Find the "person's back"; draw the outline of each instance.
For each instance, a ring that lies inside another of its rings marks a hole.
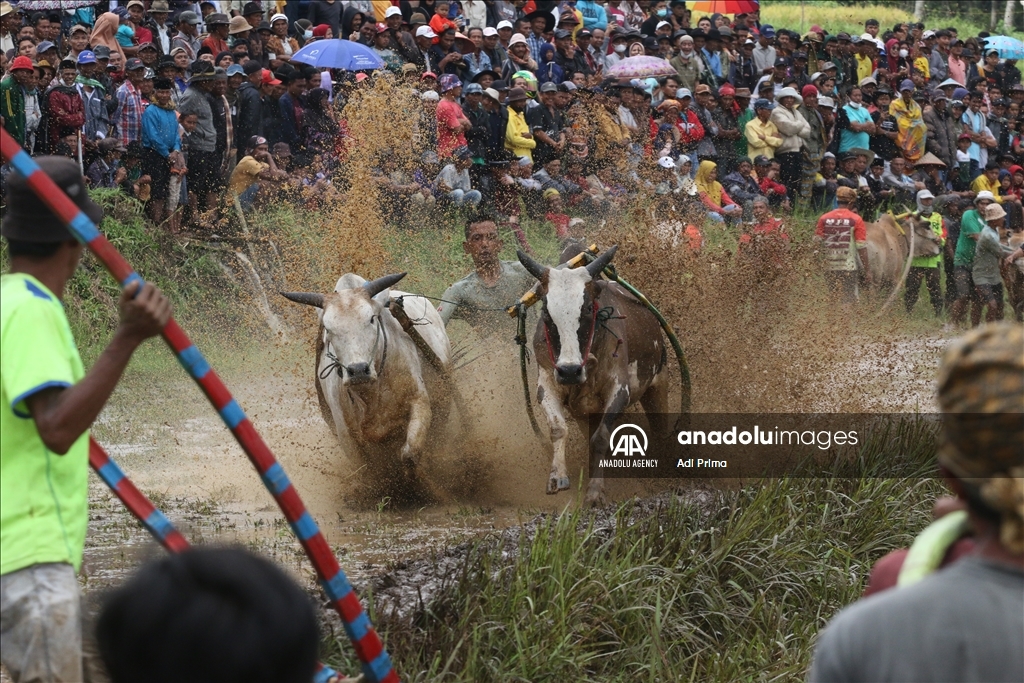
[[[818,646],[825,655],[816,657],[809,679],[812,683],[848,681],[895,682],[928,681],[976,681],[989,683],[1024,680],[1024,608],[1024,571],[971,556],[963,559],[914,585],[886,591],[856,603],[843,611],[820,637]]]
[[[937,395],[943,418],[936,459],[942,478],[963,508],[974,543],[971,553],[935,572],[936,554],[918,555],[909,569],[901,568],[897,586],[868,597],[841,611],[818,638],[808,679],[811,683],[948,681],[990,683],[1024,680],[1024,472],[1022,405],[1024,401],[1024,327],[1008,324],[991,324],[971,331],[947,347],[938,372]],[[945,546],[936,536],[923,541],[923,545],[940,553]]]

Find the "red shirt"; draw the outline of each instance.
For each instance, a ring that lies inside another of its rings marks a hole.
[[[442,158],[450,156],[455,149],[467,144],[465,136],[460,124],[465,117],[460,105],[455,101],[444,98],[438,104],[436,109],[438,144],[438,156]]]
[[[209,48],[215,57],[222,52],[231,51],[226,41],[221,40],[212,35],[210,35],[206,40],[202,41],[201,45]]]
[[[557,214],[549,212],[545,214],[545,218],[555,226],[556,236],[560,239],[567,237],[569,228],[570,218],[567,214],[561,213]]]
[[[828,269],[832,271],[856,271],[856,262],[851,242],[863,244],[866,240],[866,228],[864,222],[860,216],[846,208],[840,208],[822,215],[816,226],[815,235],[824,239]]]

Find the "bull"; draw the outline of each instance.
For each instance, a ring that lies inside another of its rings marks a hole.
[[[909,271],[910,262],[913,258],[939,255],[942,251],[939,238],[935,235],[927,221],[910,217],[907,222],[910,230],[904,229],[890,214],[882,214],[875,223],[866,223],[867,254],[871,277],[876,285],[888,284],[899,287]]]
[[[450,365],[451,346],[439,314],[427,299],[391,289],[406,273],[388,275],[369,282],[351,272],[338,279],[334,292],[326,295],[306,292],[282,293],[288,300],[317,308],[320,324],[317,337],[315,382],[323,416],[334,429],[346,453],[365,456],[369,448],[381,446],[394,437],[403,440],[399,457],[407,472],[413,473],[426,444],[433,412],[446,397],[436,390],[437,371],[422,363],[417,347],[425,343],[435,363],[443,370]],[[417,326],[408,332],[390,311],[398,299]],[[419,345],[409,334],[420,334]]]
[[[544,305],[532,343],[539,368],[537,398],[549,425],[553,451],[552,463],[546,489],[549,495],[571,488],[565,457],[567,429],[566,413],[575,418],[584,434],[589,434],[592,452],[597,459],[608,452],[611,424],[630,406],[639,401],[648,416],[655,434],[664,434],[666,425],[663,415],[668,410],[667,397],[666,348],[658,320],[639,300],[618,284],[600,280],[598,276],[614,257],[618,246],[613,246],[586,266],[579,268],[551,268],[537,262],[521,251],[516,252],[520,262],[540,283],[538,293]],[[598,470],[588,482],[586,503],[597,504],[604,502],[603,479]],[[591,433],[588,417],[592,413],[602,414],[602,420]]]

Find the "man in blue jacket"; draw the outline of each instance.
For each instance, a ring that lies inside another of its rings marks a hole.
[[[595,29],[607,30],[607,16],[603,5],[591,0],[580,0],[576,2],[576,8],[583,14],[584,28],[591,31]]]

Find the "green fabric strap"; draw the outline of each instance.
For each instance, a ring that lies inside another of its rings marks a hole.
[[[906,586],[917,582],[938,569],[947,551],[963,534],[968,529],[968,516],[966,511],[960,510],[950,513],[934,521],[919,534],[911,546],[898,575],[897,586]]]

